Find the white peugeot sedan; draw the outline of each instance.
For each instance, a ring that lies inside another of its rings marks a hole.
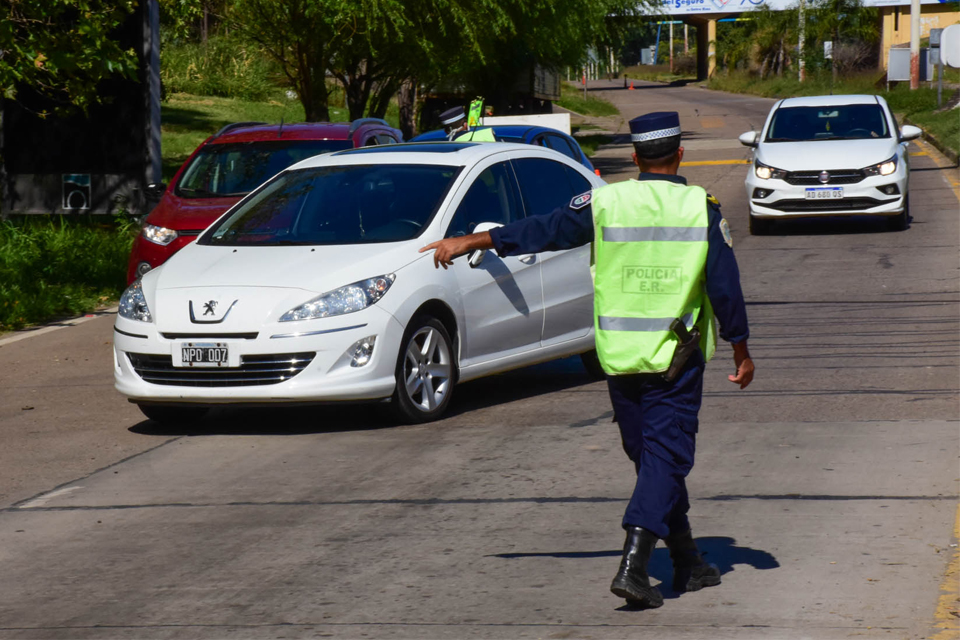
[[[435,268],[431,252],[419,253],[419,248],[442,238],[488,229],[528,216],[542,215],[604,182],[581,165],[554,151],[527,145],[500,143],[420,143],[350,150],[307,159],[282,172],[229,210],[191,245],[126,289],[119,306],[114,343],[115,387],[157,422],[197,419],[212,405],[389,400],[404,422],[436,420],[450,404],[454,383],[574,354],[595,365],[589,247],[551,253],[502,258],[489,251],[458,259],[449,270]]]
[[[909,125],[899,128],[884,99],[874,95],[845,95],[808,97],[784,99],[774,105],[762,130],[745,133],[738,138],[742,144],[755,148],[754,161],[745,181],[752,234],[764,233],[771,221],[793,217],[855,215],[887,216],[890,228],[904,230],[909,221],[907,141],[920,137],[922,130]]]

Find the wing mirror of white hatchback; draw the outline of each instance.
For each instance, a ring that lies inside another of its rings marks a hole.
[[[918,138],[922,135],[923,131],[918,127],[911,125],[904,125],[901,129],[901,141],[908,141],[913,140]]]
[[[471,268],[477,268],[482,262],[486,254],[486,250],[480,249],[471,252],[468,256],[468,263]],[[487,222],[478,223],[472,233],[480,233],[488,231],[495,228],[504,226],[498,223]]]
[[[738,139],[744,146],[752,147],[756,147],[758,145],[759,133],[756,131],[751,131],[740,135]]]

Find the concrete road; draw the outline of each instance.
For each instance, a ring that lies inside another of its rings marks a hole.
[[[194,428],[165,429],[148,422],[112,390],[109,314],[43,334],[0,341],[0,638],[638,638],[956,638],[958,562],[956,552],[958,457],[958,331],[960,327],[958,173],[923,145],[913,150],[913,225],[903,233],[884,232],[878,221],[797,223],[766,237],[749,237],[742,182],[747,154],[734,137],[761,122],[771,101],[661,85],[628,92],[600,82],[593,88],[618,104],[627,118],[649,110],[678,109],[687,135],[686,176],[719,197],[734,234],[749,306],[757,380],[743,393],[725,381],[733,366],[726,347],[708,368],[696,466],[691,476],[692,522],[701,547],[724,571],[723,585],[678,597],[663,584],[667,603],[655,611],[631,611],[607,591],[623,545],[619,521],[633,482],[631,466],[621,451],[604,384],[591,382],[575,360],[565,360],[459,386],[451,418],[426,426],[396,427],[370,407],[219,411]],[[604,148],[596,162],[609,180],[631,177],[628,144]],[[651,573],[669,584],[669,557],[658,548]]]

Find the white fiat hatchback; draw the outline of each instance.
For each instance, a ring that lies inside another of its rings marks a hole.
[[[283,171],[244,199],[161,267],[151,271],[123,293],[115,326],[115,386],[150,418],[158,421],[195,420],[213,405],[388,400],[404,422],[436,420],[447,409],[456,382],[573,354],[586,354],[584,361],[595,365],[589,248],[500,259],[493,251],[461,258],[448,270],[434,268],[432,252],[418,253],[427,243],[546,213],[604,181],[556,151],[518,144],[421,143],[359,149],[313,157]]]
[[[886,216],[891,227],[898,230],[906,228],[909,218],[907,142],[920,136],[923,131],[913,126],[899,127],[883,98],[871,94],[793,98],[778,101],[773,107],[762,130],[745,133],[738,138],[742,144],[755,148],[754,164],[748,172],[745,184],[750,211],[750,230],[754,235],[764,232],[771,221],[792,217],[858,215]]]

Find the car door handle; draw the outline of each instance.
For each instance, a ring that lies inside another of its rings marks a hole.
[[[518,256],[518,260],[526,264],[533,264],[536,259],[536,254],[527,254],[525,255]]]

